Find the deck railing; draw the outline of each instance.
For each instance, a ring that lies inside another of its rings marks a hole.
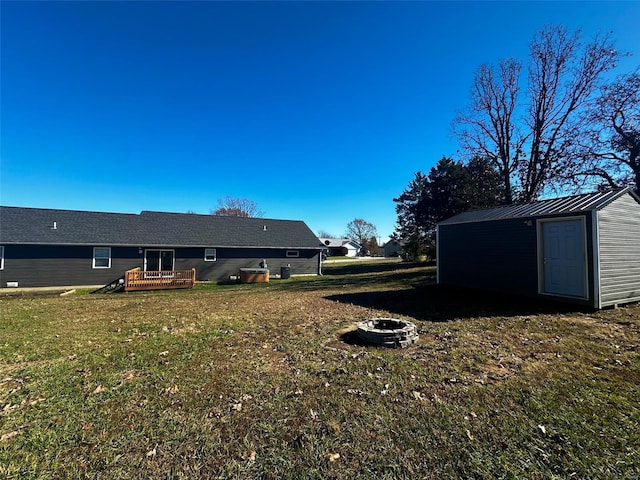
[[[125,272],[125,291],[161,289],[192,288],[196,282],[196,273],[195,268],[188,270],[154,271],[144,271],[139,267]]]

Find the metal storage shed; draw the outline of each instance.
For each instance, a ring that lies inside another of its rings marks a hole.
[[[529,204],[508,206],[462,213],[439,223],[437,234],[437,283],[563,300],[599,308],[640,300],[640,198],[630,188],[611,191],[592,193],[534,202]]]

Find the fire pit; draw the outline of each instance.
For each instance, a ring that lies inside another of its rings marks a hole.
[[[418,340],[418,334],[416,325],[410,322],[392,318],[374,318],[358,324],[357,334],[360,339],[370,344],[396,348],[404,348],[409,346]]]

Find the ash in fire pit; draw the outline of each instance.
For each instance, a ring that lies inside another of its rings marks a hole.
[[[418,340],[417,326],[411,322],[390,318],[374,318],[358,324],[357,334],[360,339],[368,343],[387,347],[402,348],[407,347],[414,343]]]

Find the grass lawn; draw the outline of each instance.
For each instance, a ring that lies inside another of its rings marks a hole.
[[[366,262],[362,264],[325,266],[326,275],[252,285],[202,286],[187,290],[98,295],[0,297],[0,479],[94,478],[381,479],[460,478],[609,479],[640,479],[640,305],[593,312],[573,306],[433,286],[434,268],[416,265]],[[360,346],[352,334],[355,323],[374,316],[393,316],[416,322],[421,340],[410,348],[397,350]]]

